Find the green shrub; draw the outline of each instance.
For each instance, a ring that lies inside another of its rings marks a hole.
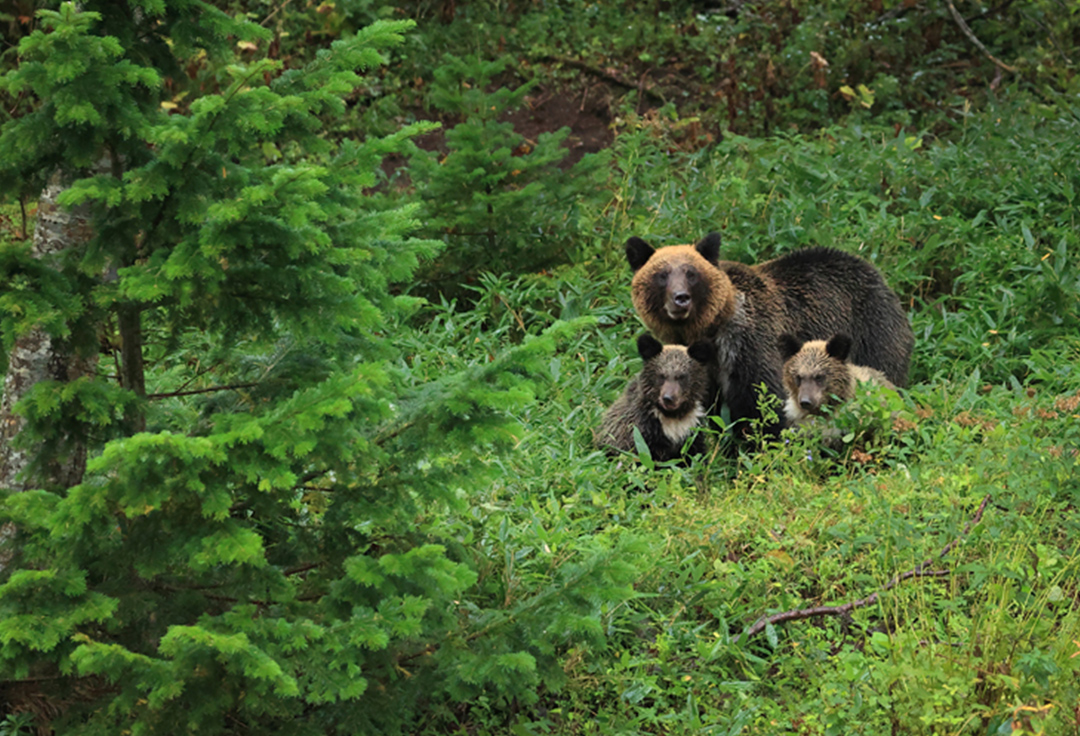
[[[546,268],[565,260],[576,240],[587,230],[584,212],[598,204],[607,175],[607,154],[589,154],[572,166],[563,165],[570,152],[563,145],[570,131],[567,127],[553,133],[541,133],[535,142],[527,140],[501,117],[520,106],[532,85],[488,91],[510,60],[486,62],[475,56],[460,58],[447,55],[436,72],[431,97],[434,106],[459,122],[445,132],[446,153],[417,151],[411,159],[410,175],[423,206],[424,234],[447,242],[443,255],[424,272],[423,279],[432,285],[453,291],[456,285],[475,277],[480,271],[521,273]]]

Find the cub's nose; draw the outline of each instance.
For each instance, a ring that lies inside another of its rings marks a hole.
[[[661,397],[660,402],[662,407],[666,410],[673,410],[677,408],[678,404],[678,398],[676,394],[672,393],[664,393]]]
[[[813,408],[813,403],[810,399],[804,398],[799,401],[801,407],[804,409],[809,409]]]
[[[691,297],[689,293],[685,292],[678,292],[673,295],[673,301],[678,307],[683,308],[688,306],[691,301]]]

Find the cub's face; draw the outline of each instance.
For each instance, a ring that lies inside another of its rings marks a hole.
[[[682,418],[705,406],[709,400],[709,363],[715,359],[715,348],[706,342],[699,342],[689,348],[678,345],[662,345],[647,334],[638,340],[639,352],[645,362],[641,377],[641,384],[645,399],[659,415],[668,418]]]
[[[646,322],[662,320],[678,323],[695,320],[705,311],[715,308],[719,236],[715,234],[708,236],[695,246],[686,245],[670,246],[655,250],[639,238],[631,237],[626,245],[627,258],[635,273],[632,284],[632,293],[635,306]]]
[[[780,351],[785,360],[783,368],[783,381],[788,397],[789,414],[794,413],[796,418],[809,414],[822,414],[822,407],[850,397],[850,373],[846,361],[851,341],[842,335],[835,336],[829,341],[817,340],[800,343],[790,335],[783,335],[780,342]]]

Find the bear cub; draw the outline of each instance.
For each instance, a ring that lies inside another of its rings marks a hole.
[[[687,454],[702,454],[705,450],[704,436],[696,431],[711,408],[715,395],[710,373],[715,360],[715,348],[708,342],[699,342],[687,347],[676,345],[664,345],[649,335],[643,335],[637,340],[638,351],[644,362],[641,372],[631,380],[624,392],[606,412],[596,436],[596,444],[610,452],[636,452],[632,428],[639,428],[654,460],[664,461],[681,458],[686,440],[695,433]]]
[[[817,340],[802,342],[789,333],[780,337],[780,352],[784,359],[783,380],[787,396],[783,411],[792,425],[804,424],[814,416],[823,415],[823,406],[834,406],[853,398],[859,383],[868,383],[892,389],[896,388],[880,370],[850,363],[851,340],[847,335],[837,334],[827,341]]]

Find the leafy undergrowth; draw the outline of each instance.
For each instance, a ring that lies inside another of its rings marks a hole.
[[[631,569],[632,593],[595,595],[593,618],[552,653],[561,671],[542,676],[534,689],[491,688],[427,721],[429,733],[1067,734],[1080,732],[1080,528],[1080,346],[1074,334],[1079,283],[1068,253],[1077,251],[1073,208],[1075,120],[1032,124],[993,113],[973,118],[951,143],[837,128],[811,139],[732,140],[710,153],[676,154],[664,148],[663,132],[645,125],[620,137],[617,197],[595,219],[596,241],[581,245],[575,264],[552,273],[479,280],[470,310],[455,303],[431,304],[406,347],[417,380],[485,360],[555,320],[591,316],[594,322],[557,350],[543,397],[519,416],[524,433],[486,492],[470,500],[469,510],[437,522],[457,538],[479,574],[474,601],[521,616],[571,588],[564,583],[597,556],[615,554]],[[638,366],[632,338],[642,330],[629,305],[629,272],[618,245],[630,234],[649,236],[658,244],[684,242],[723,227],[730,258],[752,262],[809,242],[829,243],[871,257],[910,306],[918,334],[912,384],[879,419],[877,433],[857,436],[834,456],[810,439],[790,438],[761,452],[732,456],[721,447],[688,468],[657,468],[630,456],[610,460],[592,447],[592,428]],[[747,633],[763,616],[853,603],[850,609],[775,620]],[[1017,176],[989,181],[991,160]],[[1023,132],[1037,130],[1039,147],[1024,145]]]
[[[835,460],[824,460],[812,443],[779,446],[734,460],[719,452],[687,469],[648,469],[631,457],[611,461],[592,449],[590,433],[605,400],[605,382],[590,380],[606,367],[595,335],[584,335],[553,362],[553,381],[547,400],[523,418],[527,431],[500,481],[474,503],[469,527],[478,543],[472,549],[483,595],[512,608],[602,544],[634,544],[635,594],[619,605],[597,603],[596,616],[606,640],[595,646],[568,643],[561,655],[566,679],[534,703],[488,703],[455,714],[455,725],[477,733],[501,732],[510,722],[522,733],[789,733],[793,734],[1076,733],[1080,680],[1080,552],[1076,506],[1080,499],[1080,374],[1074,368],[1053,380],[1033,379],[1030,386],[987,386],[977,375],[913,386],[891,430]],[[752,638],[745,631],[760,618],[777,612],[850,603],[882,591],[879,598],[840,616],[816,616],[769,625]],[[1062,364],[1077,365],[1076,353],[1060,355]],[[924,574],[902,578],[886,590],[896,576],[918,569]]]

